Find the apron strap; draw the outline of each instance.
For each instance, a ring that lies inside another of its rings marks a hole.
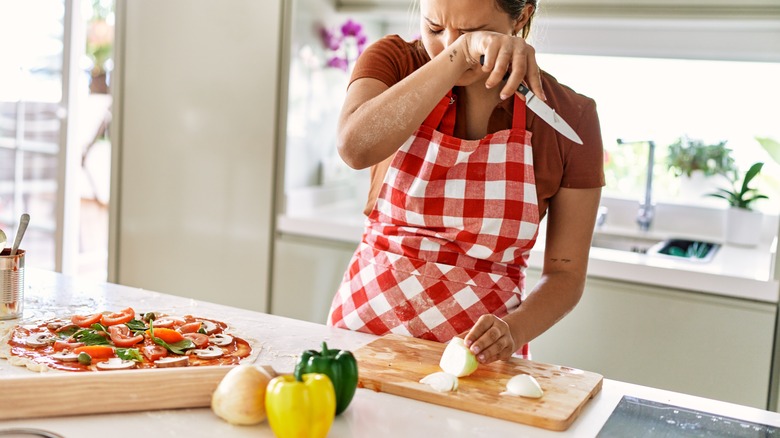
[[[512,128],[517,130],[521,130],[525,137],[526,123],[526,106],[525,102],[519,97],[518,93],[514,93],[513,111],[513,115]]]
[[[423,123],[423,125],[435,130],[437,130],[447,135],[452,136],[454,132],[454,128],[456,117],[456,107],[455,103],[457,98],[450,90],[439,102]],[[516,92],[514,95],[512,128],[519,130],[525,135],[526,125],[526,105]]]
[[[456,116],[456,107],[455,102],[457,96],[452,93],[451,89],[439,102],[423,123],[423,125],[435,130],[437,130],[447,135],[452,136],[454,132],[454,128]]]

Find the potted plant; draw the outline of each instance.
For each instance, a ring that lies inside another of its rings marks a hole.
[[[734,160],[731,155],[731,149],[726,147],[726,140],[713,144],[708,144],[698,139],[690,139],[686,136],[682,136],[669,146],[667,160],[667,167],[676,176],[680,178],[680,193],[683,198],[694,199],[704,196],[707,192],[710,178],[726,174],[735,170]]]
[[[725,199],[730,205],[726,215],[726,242],[741,245],[754,246],[759,242],[761,230],[762,214],[752,208],[754,202],[760,199],[767,199],[767,196],[761,193],[755,188],[750,188],[750,183],[761,172],[764,162],[757,162],[745,173],[744,178],[740,181],[739,173],[735,170],[727,175],[731,183],[731,189],[720,188],[714,193],[710,193],[709,196]]]

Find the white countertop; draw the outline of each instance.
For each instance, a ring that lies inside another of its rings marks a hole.
[[[688,395],[613,381],[605,379],[602,391],[586,404],[579,417],[566,432],[554,432],[359,388],[349,408],[334,421],[329,437],[368,437],[488,437],[518,436],[529,437],[592,437],[596,435],[622,397],[627,395],[780,428],[780,414]],[[243,333],[261,349],[258,363],[270,364],[279,371],[292,371],[297,355],[306,349],[317,348],[323,339],[334,348],[354,350],[372,340],[376,336],[331,328],[320,325],[133,288],[109,284],[81,284],[68,277],[44,271],[28,270],[24,318],[47,317],[65,308],[74,311],[93,309],[118,310],[130,305],[141,311],[149,309],[185,312],[227,320],[231,322],[235,331]],[[26,419],[0,422],[0,430],[13,427],[33,427],[47,430],[69,437],[110,435],[115,438],[145,436],[192,436],[273,437],[267,422],[254,426],[232,426],[216,417],[208,408],[67,417]],[[32,373],[0,359],[0,389],[3,376]]]
[[[780,284],[775,278],[772,267],[778,239],[768,229],[766,238],[757,247],[745,247],[723,244],[711,261],[704,263],[595,247],[591,248],[588,272],[589,276],[693,291],[772,303],[779,302]],[[277,233],[296,235],[357,244],[362,237],[365,221],[360,205],[353,201],[343,201],[323,204],[309,210],[298,210],[277,216]],[[661,240],[672,237],[681,237],[680,234],[658,231],[639,233],[636,228],[607,225],[596,232],[630,235]],[[529,266],[541,269],[544,243],[544,231],[540,230],[539,239],[531,254]],[[719,237],[713,238],[712,234],[699,234],[687,233],[686,237],[706,240],[722,243]]]

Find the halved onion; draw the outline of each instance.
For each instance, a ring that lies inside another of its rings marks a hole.
[[[444,372],[459,377],[467,376],[473,373],[477,368],[479,364],[475,356],[465,344],[464,340],[458,337],[453,337],[447,345],[441,357],[439,365]]]

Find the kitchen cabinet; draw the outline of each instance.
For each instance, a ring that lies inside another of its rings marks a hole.
[[[356,244],[282,234],[275,239],[272,285],[271,313],[296,319],[323,324],[326,320],[333,297],[341,283],[342,277],[357,246]]]
[[[118,1],[117,6],[117,66],[112,80],[117,102],[112,126],[114,150],[112,168],[110,280],[122,284],[260,311],[267,309],[273,217],[280,57],[281,52],[282,0],[238,0],[227,3],[204,0],[173,0],[160,3],[152,0]]]
[[[589,277],[582,299],[576,308],[556,325],[530,344],[534,360],[571,366],[603,374],[607,378],[662,388],[767,409],[776,309],[775,304],[730,298],[593,277]],[[530,289],[539,280],[540,270],[528,269],[528,285]]]

